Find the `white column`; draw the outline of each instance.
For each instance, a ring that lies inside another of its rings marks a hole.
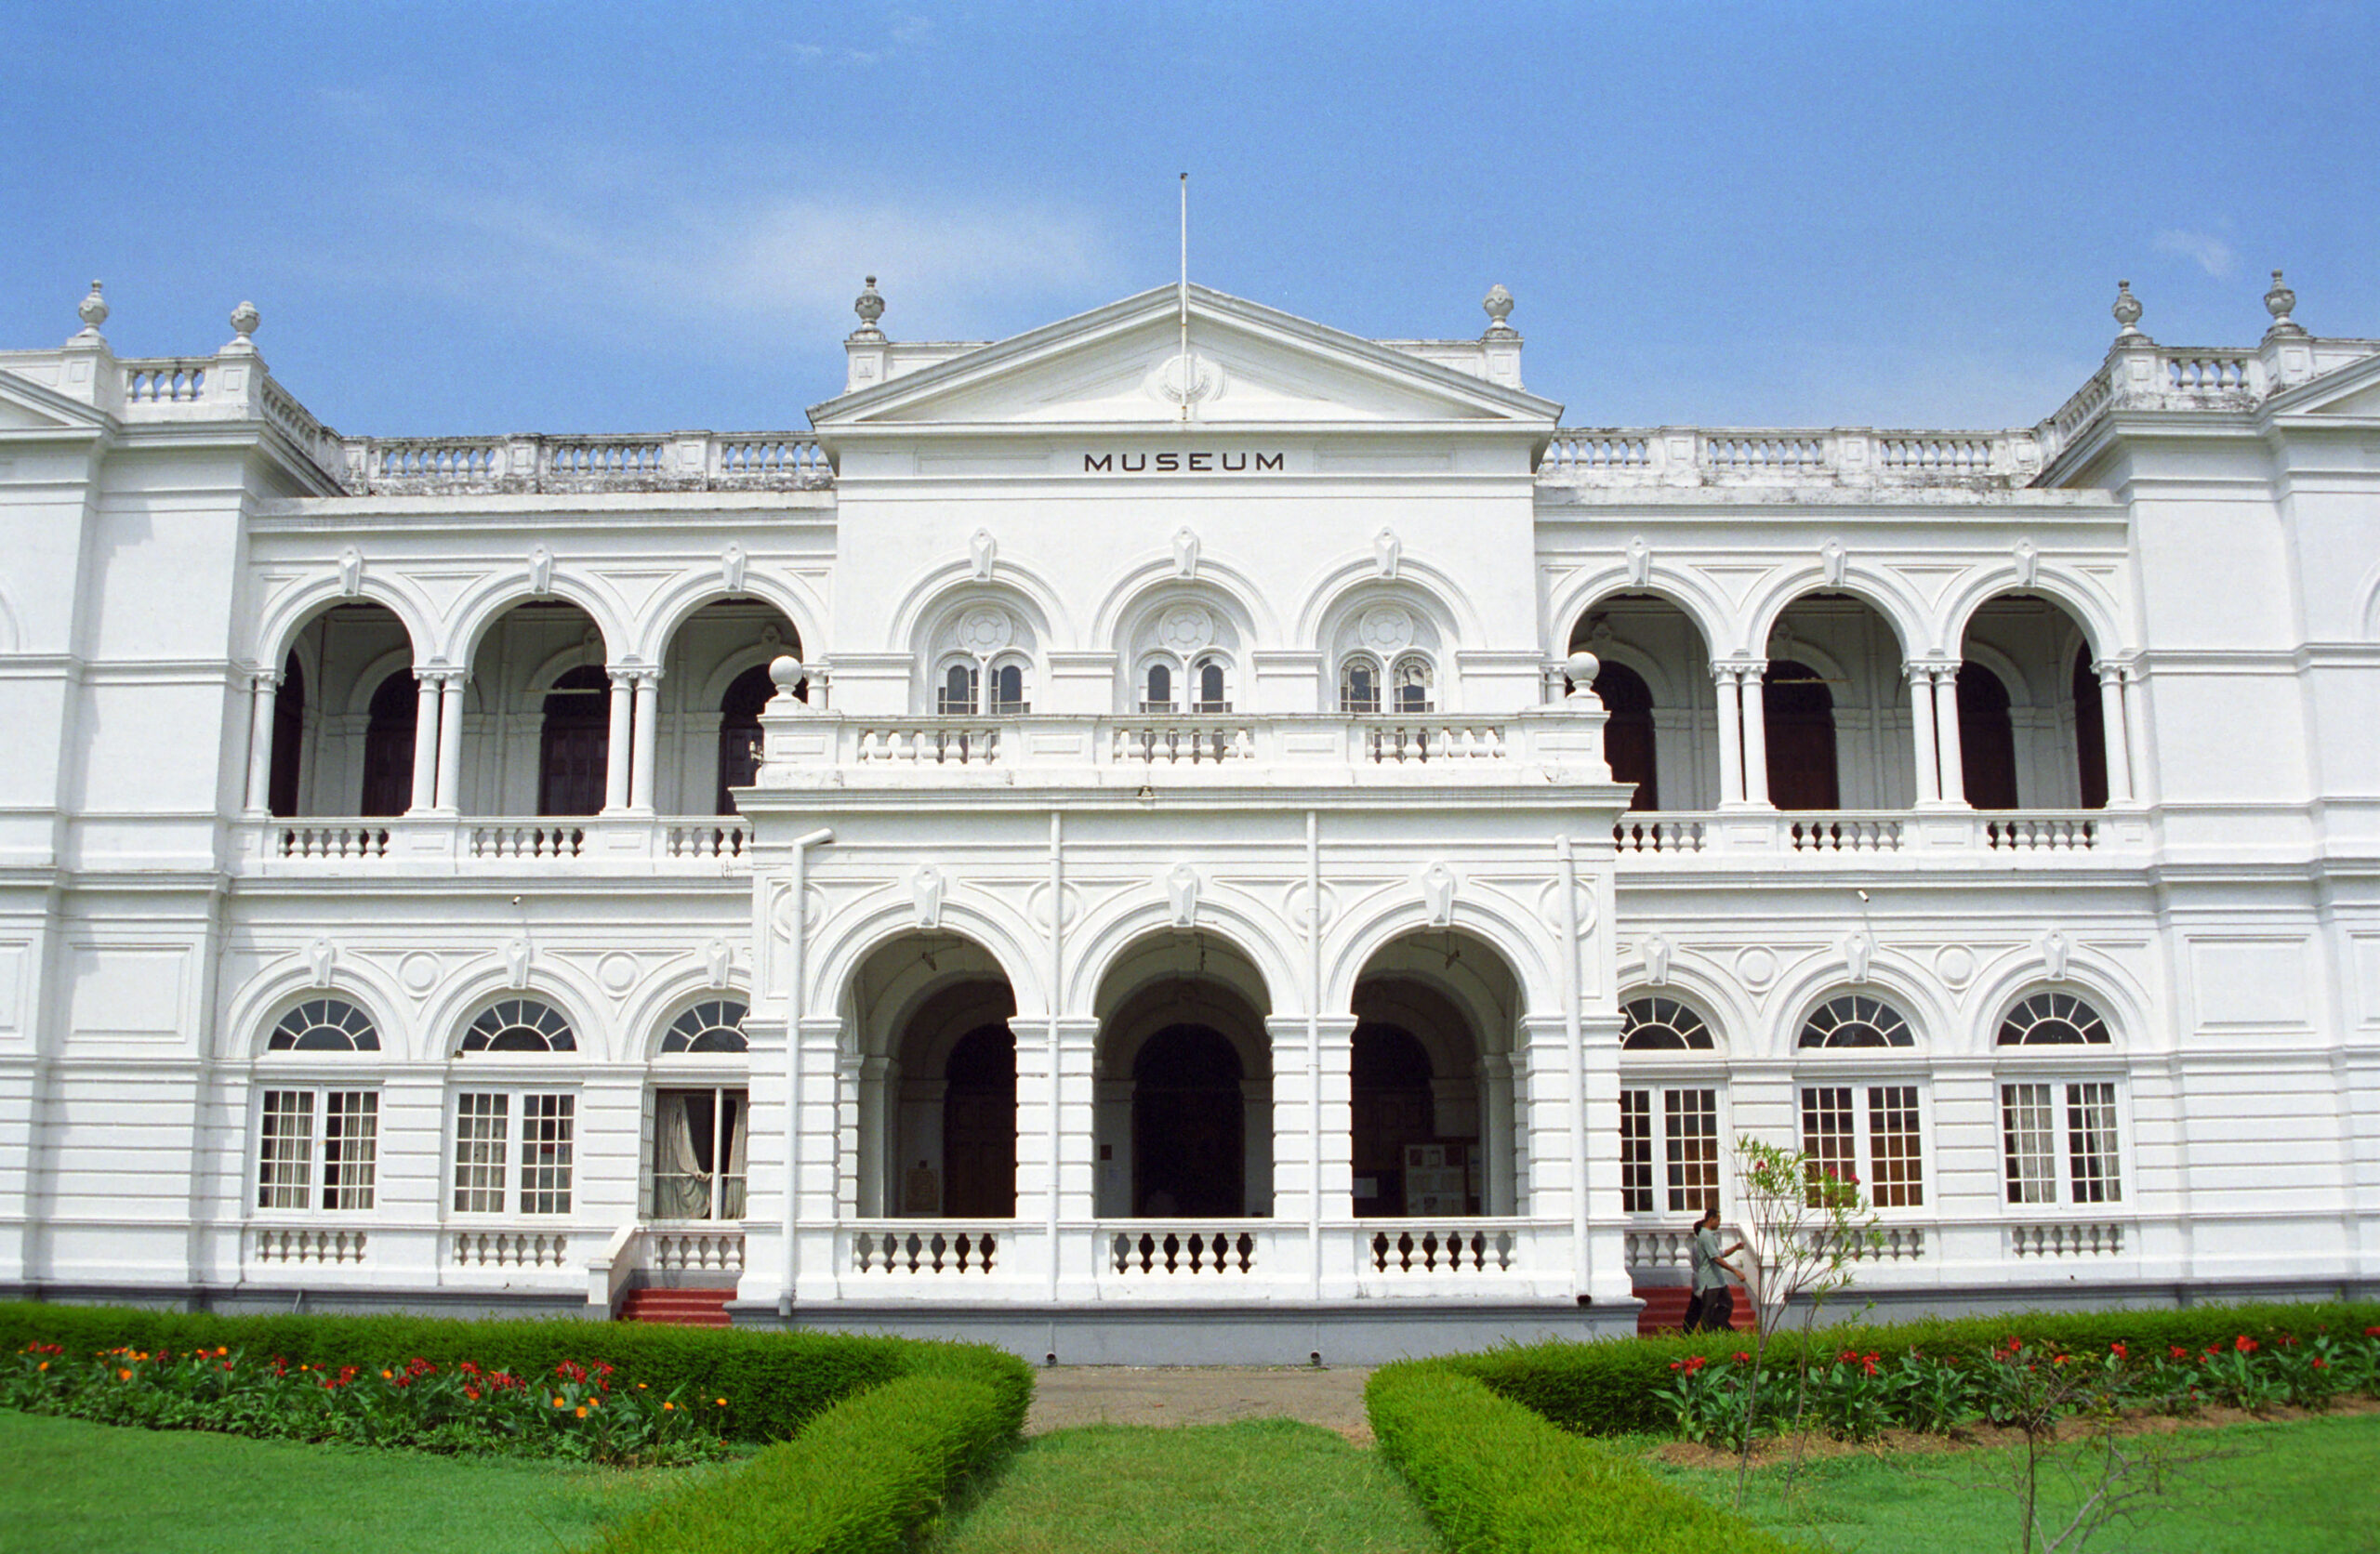
[[[2123,670],[2118,664],[2102,661],[2092,665],[2098,679],[2102,714],[2109,803],[2112,805],[2132,802],[2134,795],[2125,701],[2122,685]]]
[[[1967,802],[1964,788],[1963,747],[1960,730],[1957,696],[1957,665],[1936,667],[1933,691],[1938,747],[1941,798],[1946,805],[1964,807]]]
[[[1911,707],[1917,801],[1921,807],[1940,802],[1943,797],[1936,726],[1934,680],[1932,666],[1910,662],[1904,665]]]
[[[838,1221],[843,1217],[840,1200],[840,1152],[842,1145],[842,1078],[839,1059],[846,1041],[842,1021],[830,1017],[799,1020],[793,1026],[794,1060],[792,1206],[797,1251],[795,1298],[799,1301],[831,1300],[839,1293],[840,1268],[835,1258]]]
[[[865,1126],[864,1058],[853,1052],[840,1053],[836,1067],[836,1101],[837,1218],[849,1220],[860,1217],[861,1139]]]
[[[469,673],[451,669],[443,672],[439,722],[435,808],[444,813],[458,814],[462,755],[465,691]]]
[[[1764,676],[1767,665],[1765,660],[1751,662],[1741,668],[1742,735],[1746,803],[1758,806],[1770,807],[1766,750]]]
[[[435,805],[441,703],[440,677],[434,672],[416,669],[417,705],[409,813],[421,813]]]
[[[653,811],[655,766],[659,671],[649,669],[638,671],[635,681],[629,806],[631,810],[645,814]]]
[[[1338,1016],[1311,1021],[1316,1038],[1310,1058],[1313,1180],[1315,1194],[1311,1222],[1315,1229],[1316,1297],[1326,1300],[1354,1297],[1358,1262],[1353,1239],[1342,1228],[1353,1219],[1352,1128],[1352,1036],[1356,1021],[1350,1016]],[[1274,1110],[1276,1120],[1281,1113],[1276,1069]],[[1276,1211],[1279,1200],[1279,1176],[1276,1168],[1275,1182]]]
[[[1514,1179],[1514,1100],[1511,1060],[1503,1053],[1480,1054],[1475,1068],[1479,1102],[1479,1147],[1485,1158],[1482,1212],[1491,1216],[1509,1216],[1518,1213]]]
[[[279,675],[271,671],[259,671],[251,676],[251,714],[250,743],[245,810],[251,817],[270,814],[271,761]]]
[[[1101,1249],[1087,1229],[1097,1215],[1097,1126],[1099,1081],[1095,1060],[1099,1021],[1087,1017],[1049,1021],[1036,1042],[1046,1054],[1054,1048],[1055,1073],[1044,1091],[1054,1097],[1054,1122],[1042,1134],[1044,1152],[1054,1139],[1054,1203],[1051,1218],[1058,1230],[1052,1249],[1058,1299],[1089,1298],[1095,1288]],[[1027,1218],[1025,1202],[1024,1136],[1020,1118],[1019,1221]],[[1025,1093],[1024,1073],[1019,1073],[1020,1104]],[[1021,1034],[1017,1050],[1022,1056],[1028,1044]]]
[[[633,701],[635,678],[631,671],[609,670],[610,685],[606,781],[603,812],[613,813],[629,807],[630,753],[632,743]]]
[[[1566,1020],[1558,1016],[1535,1015],[1523,1018],[1518,1062],[1521,1095],[1520,1139],[1527,1166],[1529,1199],[1526,1211],[1531,1219],[1571,1222],[1583,1162],[1574,1158],[1571,1145],[1574,1107],[1584,1104],[1579,1086],[1581,1076],[1573,1064]]]
[[[892,1213],[895,1205],[887,1202],[886,1158],[891,1113],[888,1098],[887,1072],[892,1060],[880,1055],[861,1059],[857,1082],[859,1145],[856,1161],[856,1213],[863,1218],[884,1218]]]
[[[1739,678],[1731,666],[1713,664],[1711,667],[1716,694],[1716,721],[1719,755],[1719,807],[1726,807],[1741,802],[1743,791],[1743,735]]]

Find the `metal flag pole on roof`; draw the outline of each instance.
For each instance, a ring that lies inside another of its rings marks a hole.
[[[1190,355],[1187,284],[1187,200],[1188,176],[1185,170],[1180,177],[1180,274],[1177,295],[1182,382],[1181,415],[1184,422],[1189,421],[1195,379],[1195,367]]]

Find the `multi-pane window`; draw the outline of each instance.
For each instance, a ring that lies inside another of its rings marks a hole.
[[[572,1207],[575,1137],[575,1097],[568,1094],[472,1092],[457,1095],[455,1140],[454,1209],[462,1213],[503,1213],[509,1208],[524,1215],[568,1214]]]
[[[1719,1180],[1718,1119],[1715,1089],[1700,1086],[1682,1086],[1660,1089],[1625,1088],[1621,1091],[1621,1154],[1623,1209],[1642,1214],[1663,1206],[1670,1212],[1698,1212],[1717,1203]]]
[[[369,1016],[350,1002],[334,996],[306,1000],[288,1010],[275,1025],[268,1040],[268,1051],[378,1051],[380,1047],[377,1030]]]
[[[2000,1028],[1996,1043],[2001,1046],[2059,1046],[2109,1045],[2111,1040],[2103,1018],[2088,1003],[2069,993],[2044,992],[2031,995],[2012,1008]]]
[[[260,1113],[258,1207],[271,1209],[362,1210],[373,1207],[377,1176],[377,1092],[367,1090],[325,1090],[278,1088],[263,1091]]]
[[[460,1045],[460,1052],[567,1052],[575,1050],[575,1033],[563,1014],[536,998],[504,998],[482,1010],[468,1026]]]
[[[1394,710],[1400,715],[1426,714],[1432,710],[1433,668],[1429,659],[1420,654],[1408,654],[1398,660],[1393,671],[1394,695]]]
[[[1659,995],[1633,999],[1623,1006],[1622,1048],[1627,1051],[1671,1050],[1713,1051],[1716,1047],[1707,1023],[1696,1010],[1677,1000]]]
[[[977,714],[980,667],[971,663],[955,663],[946,666],[937,689],[937,714],[945,717],[968,717]]]
[[[1356,715],[1378,714],[1382,708],[1381,671],[1377,663],[1367,656],[1359,654],[1349,657],[1342,665],[1340,680],[1340,708],[1342,713]]]
[[[1897,1008],[1882,1000],[1868,994],[1843,994],[1828,1001],[1808,1017],[1799,1035],[1799,1047],[1904,1047],[1915,1046],[1906,1019]]]
[[[741,1219],[745,1212],[748,1100],[745,1088],[661,1089],[655,1096],[651,1213],[660,1219]]]
[[[1024,665],[1020,663],[1011,662],[996,665],[991,672],[993,697],[992,713],[1000,716],[1019,716],[1029,712],[1029,705],[1026,695]]]
[[[2003,1148],[2009,1203],[2017,1205],[2093,1204],[2121,1202],[2116,1086],[2108,1081],[2057,1083],[2026,1080],[2001,1085]],[[2059,1126],[2063,1111],[2065,1179],[2061,1185]]]
[[[1167,713],[1174,710],[1173,672],[1170,663],[1160,662],[1148,665],[1145,675],[1142,711],[1148,713]]]
[[[1802,1145],[1814,1174],[1860,1183],[1867,1200],[1879,1209],[1923,1205],[1923,1128],[1919,1087],[1912,1085],[1805,1086],[1801,1088]]]
[[[741,997],[722,997],[700,1001],[677,1016],[664,1034],[661,1049],[664,1054],[745,1053],[749,1047],[742,1026],[749,1008]]]
[[[1223,714],[1231,711],[1224,664],[1218,658],[1210,654],[1195,665],[1195,696],[1192,711],[1202,714]]]

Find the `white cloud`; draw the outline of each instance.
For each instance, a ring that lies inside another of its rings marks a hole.
[[[2158,252],[2186,257],[2198,264],[2209,277],[2218,279],[2228,278],[2237,270],[2238,257],[2230,244],[2213,234],[2166,229],[2156,235],[2154,246]]]

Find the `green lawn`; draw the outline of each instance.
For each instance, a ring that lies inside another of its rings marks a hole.
[[[460,1459],[403,1451],[369,1451],[257,1441],[212,1433],[149,1430],[0,1411],[0,1551],[12,1554],[553,1554],[581,1547],[603,1528],[702,1468],[627,1471],[493,1458]]]
[[[1225,1425],[1169,1428],[1092,1426],[1061,1430],[1028,1440],[954,1512],[931,1546],[935,1554],[1437,1554],[1438,1544],[1424,1515],[1399,1476],[1377,1455],[1322,1428],[1283,1419],[1260,1419]]]
[[[2179,1470],[2173,1492],[2135,1524],[2105,1530],[2087,1547],[2127,1554],[2373,1554],[2380,1549],[2380,1416],[2366,1415],[2184,1432],[2178,1439],[2187,1450],[2220,1447],[2228,1456]],[[2016,1502],[1990,1483],[2005,1476],[2006,1454],[1979,1451],[1941,1455],[1848,1456],[1806,1461],[1797,1506],[1781,1503],[1783,1468],[1757,1469],[1748,1509],[1754,1520],[1778,1532],[1861,1554],[1973,1554],[2017,1547]],[[1735,1475],[1647,1463],[1665,1478],[1722,1505],[1733,1505]]]

